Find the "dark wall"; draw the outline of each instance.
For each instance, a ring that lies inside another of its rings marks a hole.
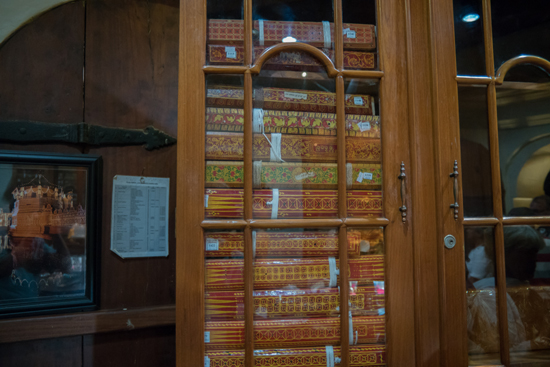
[[[177,134],[177,70],[179,1],[89,0],[65,4],[49,11],[22,28],[0,46],[0,121],[12,119],[70,123],[83,122],[107,126],[143,129],[151,125],[173,136]],[[86,149],[69,145],[21,145],[0,143],[1,149],[101,155],[104,160],[100,303],[101,310],[148,308],[175,304],[175,262],[174,207],[176,192],[176,150],[174,146],[150,152],[141,147],[106,147]],[[0,344],[0,365],[4,367],[15,366],[106,366],[110,365],[163,366],[174,365],[174,328],[165,326],[132,331]],[[113,175],[170,177],[170,254],[168,258],[122,259],[110,251],[111,198]]]

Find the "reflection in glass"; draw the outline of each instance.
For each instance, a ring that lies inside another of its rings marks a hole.
[[[548,307],[548,296],[550,292],[548,286],[532,286],[540,260],[539,253],[546,251],[546,243],[540,235],[532,226],[510,226],[504,228],[504,236],[506,279],[508,310],[508,323],[511,357],[512,363],[524,361],[526,357],[533,363],[538,362],[538,364],[529,364],[536,366],[546,365],[550,356],[550,315]]]
[[[459,107],[462,181],[464,214],[465,217],[480,217],[492,215],[492,199],[491,160],[489,148],[489,139],[487,105],[487,87],[469,87],[459,86]]]
[[[464,247],[465,253],[467,300],[468,347],[469,359],[469,365],[501,364],[498,353],[500,349],[500,340],[498,322],[497,292],[495,282],[495,261],[493,227],[465,227],[465,241]]]
[[[535,55],[546,59],[550,59],[550,50],[548,43],[550,39],[550,13],[548,10],[548,2],[545,0],[533,0],[522,2],[510,0],[491,1],[491,11],[495,67],[495,71],[506,61],[512,58],[522,55]]]
[[[457,75],[486,75],[483,25],[482,0],[454,0],[454,13],[455,41],[457,60]]]
[[[497,103],[499,146],[499,153],[502,182],[504,215],[514,216],[548,215],[550,211],[546,211],[547,194],[544,190],[545,181],[550,171],[550,157],[545,152],[545,146],[550,144],[549,126],[550,122],[550,108],[548,102],[550,98],[550,78],[547,74],[544,83],[520,82],[508,81],[508,76],[503,84],[497,87]]]

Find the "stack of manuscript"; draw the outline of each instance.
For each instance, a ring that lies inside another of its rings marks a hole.
[[[281,43],[284,38],[289,37],[293,37],[296,41],[307,43],[316,47],[320,47],[329,48],[334,37],[334,24],[327,22],[307,22],[285,21],[274,21],[265,20],[261,21],[254,21],[253,26],[254,30],[253,32],[257,34],[256,41],[261,46],[268,46]],[[208,44],[231,45],[242,45],[244,37],[244,28],[242,20],[217,19],[210,19],[208,22]],[[345,23],[343,35],[344,49],[367,50],[374,50],[376,46],[375,28],[374,25],[361,24],[349,24]]]
[[[282,290],[254,291],[254,311],[255,319],[269,319],[315,317],[326,317],[339,315],[340,298],[338,288],[320,288],[316,289],[300,289]],[[206,308],[206,320],[210,321],[233,320],[244,320],[244,291],[212,291],[205,294]],[[356,287],[351,287],[349,299],[349,309],[353,316],[376,316],[384,312],[384,291],[376,284]]]
[[[296,51],[291,51],[287,52],[282,52],[268,59],[263,65],[262,69],[275,70],[323,71],[324,67],[322,63],[314,57],[307,53]],[[242,65],[244,61],[244,46],[237,46],[215,45],[209,44],[207,53],[209,64],[217,65],[220,64],[238,64]],[[376,54],[371,52],[351,51],[344,51],[344,55],[343,64],[345,69],[374,69],[376,66]],[[254,55],[256,59],[264,52],[267,47],[254,46]],[[330,59],[334,59],[334,50],[323,50]]]
[[[279,232],[257,231],[253,232],[254,254],[256,258],[281,257],[338,257],[338,235],[337,231],[318,231],[310,230],[301,232]],[[244,250],[244,238],[242,232],[206,232],[205,236],[206,250],[205,257],[242,257]],[[347,234],[348,244],[348,254],[352,257],[360,256],[360,250],[361,232],[349,230]]]
[[[263,110],[263,117],[260,122],[263,124],[262,128],[265,133],[279,133],[305,135],[336,135],[336,115],[332,113],[268,110]],[[239,108],[206,107],[206,127],[208,131],[242,132],[244,125],[244,110]],[[346,135],[351,136],[357,136],[375,138],[380,139],[380,127],[379,116],[369,115],[358,115],[346,114]]]
[[[254,218],[262,219],[301,218],[334,218],[338,216],[338,192],[334,190],[253,190],[253,212]],[[205,189],[205,218],[243,218],[243,189]],[[347,192],[348,217],[382,217],[382,195],[380,191],[355,190]]]
[[[339,365],[342,357],[341,352],[341,348],[337,346],[329,346],[327,347],[311,347],[279,349],[258,350],[254,351],[254,361],[257,366],[276,367],[324,367],[332,365]],[[386,349],[384,345],[360,345],[360,346],[349,346],[349,367],[380,367],[386,365]],[[229,350],[225,351],[213,350],[206,351],[205,362],[205,367],[225,367],[229,366],[240,367],[244,366],[244,350]]]
[[[304,163],[296,162],[282,163],[254,161],[254,188],[292,188],[315,189],[338,189],[338,172],[336,163]],[[237,161],[206,161],[205,187],[234,187],[239,188],[243,187],[244,177],[243,162]],[[357,164],[347,163],[346,168],[347,189],[380,189],[382,181],[382,172],[380,164]]]
[[[337,138],[333,136],[301,135],[282,135],[277,143],[273,139],[273,134],[268,134],[267,138],[261,134],[255,134],[253,142],[253,159],[258,160],[274,160],[273,157],[287,161],[316,162],[337,162]],[[237,133],[207,132],[206,141],[206,160],[237,160],[242,161],[243,157],[244,141],[243,134]],[[373,138],[347,137],[346,142],[346,156],[347,162],[356,163],[377,163],[381,161],[380,139]],[[278,145],[277,153],[274,153],[274,145]]]
[[[269,259],[257,259],[254,264],[254,290],[260,290],[283,289],[289,286],[305,289],[312,288],[316,289],[337,286],[339,277],[339,260],[332,257],[327,258]],[[223,291],[244,289],[244,281],[243,274],[245,262],[241,259],[206,259],[206,264],[205,290],[210,291],[219,290]],[[348,277],[350,281],[355,281],[360,285],[371,285],[375,281],[384,281],[384,255],[371,255],[348,259]]]
[[[257,348],[281,348],[307,346],[339,345],[340,341],[340,317],[322,318],[274,320],[259,320],[254,322],[255,340],[253,345]],[[245,334],[244,321],[229,321],[225,322],[209,321],[206,326],[206,350],[221,350],[240,349],[244,348],[244,342]],[[350,318],[350,328],[353,332],[353,340],[350,344],[368,344],[383,343],[385,339],[385,316],[361,316]]]
[[[332,113],[336,113],[336,94],[331,92],[323,91],[316,91],[300,90],[281,88],[255,88],[253,97],[256,107],[269,110],[286,110],[310,112]],[[212,86],[207,89],[206,102],[208,106],[244,107],[244,90],[240,88],[224,86]],[[370,115],[374,115],[374,97],[367,95],[345,94],[345,111],[347,114]]]

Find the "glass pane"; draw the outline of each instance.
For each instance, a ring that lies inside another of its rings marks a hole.
[[[319,0],[314,4],[304,1],[294,1],[286,0],[273,2],[269,0],[254,0],[253,5],[253,25],[254,57],[258,57],[266,48],[281,43],[303,42],[322,49],[329,57],[333,58],[334,42],[334,32],[332,0]],[[272,65],[294,63],[296,59],[308,58],[307,54],[297,51],[282,53],[273,60]]]
[[[208,20],[207,39],[206,63],[213,65],[242,65],[244,61],[244,34],[243,11],[243,0],[207,0],[207,16]]]
[[[550,194],[550,190],[545,188],[545,181],[550,171],[550,158],[547,153],[550,140],[548,133],[550,125],[550,108],[548,103],[550,96],[550,77],[547,76],[544,83],[521,82],[512,82],[507,79],[502,85],[497,87],[497,103],[500,165],[503,188],[503,199],[504,213],[509,216],[515,216],[550,215],[550,210],[546,209],[550,199],[547,195]],[[546,185],[550,185],[549,179]]]
[[[335,82],[322,73],[263,70],[253,81],[254,89],[254,138],[253,157],[254,161],[253,184],[253,214],[255,218],[273,219],[304,218],[334,218],[338,216],[338,194],[336,121]]]
[[[342,3],[344,51],[343,65],[345,69],[365,70],[368,69],[379,69],[378,55],[376,41],[376,25],[377,23],[376,0],[343,0]],[[360,38],[364,38],[362,42],[364,46],[360,49],[357,42]]]
[[[457,60],[457,75],[486,75],[484,40],[483,25],[482,0],[454,0],[454,14],[455,36],[455,41]]]
[[[213,219],[232,218],[236,219],[243,218],[244,175],[243,162],[243,133],[244,113],[243,109],[244,103],[243,77],[239,75],[209,75],[206,79],[206,137],[205,206],[205,218]]]
[[[546,59],[550,59],[550,50],[548,42],[550,39],[550,12],[548,12],[548,2],[545,0],[532,0],[524,2],[512,1],[509,0],[505,1],[491,1],[493,43],[495,62],[495,69],[499,68],[501,64],[510,59],[522,55],[535,55]]]
[[[471,87],[458,86],[459,104],[460,132],[462,181],[464,217],[481,217],[493,215],[491,169],[491,163],[489,145],[489,138],[487,104],[487,88],[483,86],[476,86]]]
[[[469,365],[485,365],[500,364],[500,340],[498,324],[498,318],[497,293],[495,281],[495,254],[493,227],[466,227],[464,249],[465,256],[467,295],[467,321]]]
[[[533,227],[527,226],[509,226],[504,228],[504,239],[508,312],[508,325],[510,344],[510,350],[512,366],[523,366],[525,362],[529,362],[529,366],[546,366],[550,357],[550,315],[548,305],[550,290],[549,286],[532,286],[539,265],[538,254],[546,249],[545,241]]]
[[[379,109],[379,88],[377,80],[356,79],[346,80],[346,95],[352,106],[346,109],[346,178],[348,202],[348,217],[382,217],[382,187],[381,124],[380,117],[376,114]],[[364,107],[360,109],[354,108],[357,106]]]

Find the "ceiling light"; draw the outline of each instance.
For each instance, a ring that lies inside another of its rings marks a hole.
[[[462,19],[463,22],[467,22],[468,23],[477,21],[480,17],[479,14],[473,13],[465,15]]]
[[[302,77],[306,77],[307,75],[306,71],[305,73],[304,71],[302,74]]]
[[[284,43],[287,43],[296,42],[296,39],[294,37],[288,36],[282,39],[283,44]]]

